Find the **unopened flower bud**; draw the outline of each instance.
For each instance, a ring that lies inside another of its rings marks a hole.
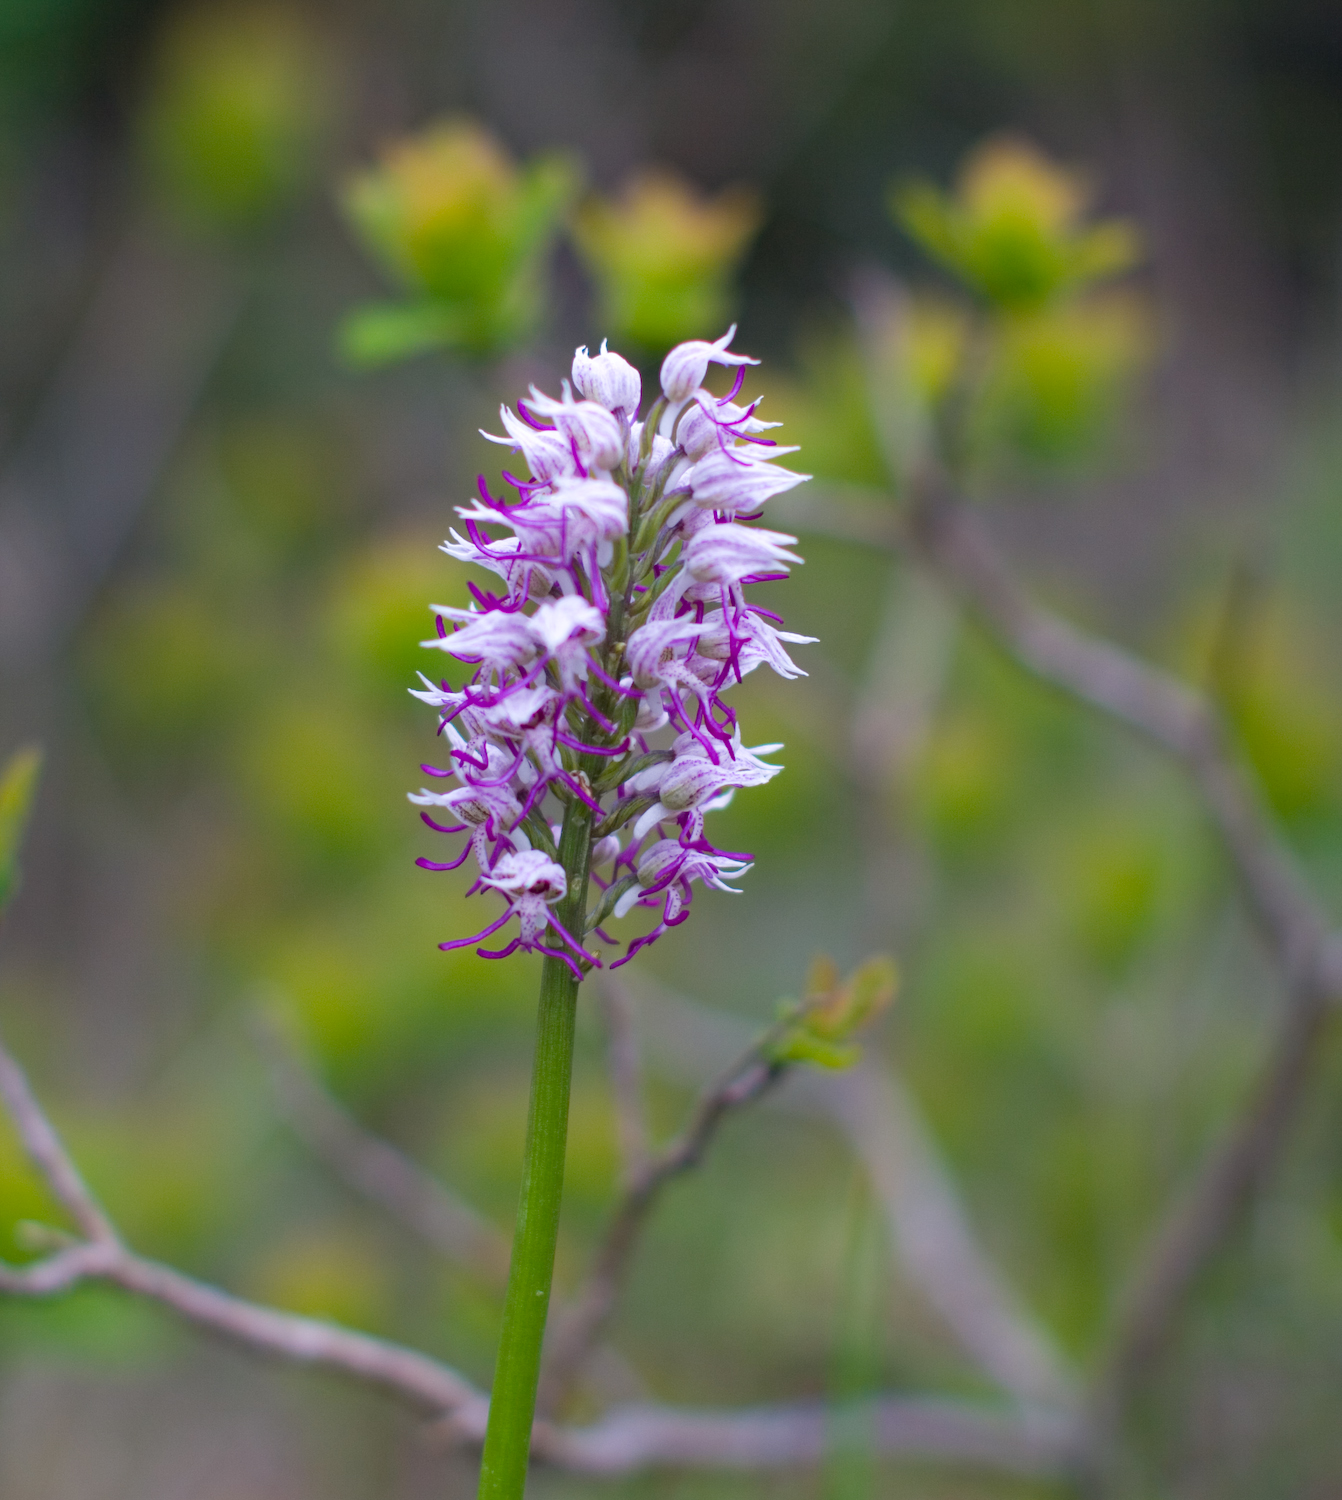
[[[760,362],[747,356],[727,352],[727,347],[737,331],[734,323],[726,334],[716,342],[691,341],[675,346],[666,357],[661,368],[660,376],[663,392],[668,402],[677,403],[685,401],[701,386],[710,362],[726,365],[754,364]]]
[[[621,412],[628,420],[638,412],[641,402],[641,378],[636,368],[618,354],[609,352],[603,339],[600,354],[592,358],[584,345],[576,350],[572,368],[573,383],[580,395],[612,412]]]
[[[611,835],[597,841],[592,847],[590,863],[593,868],[599,867],[615,859],[620,852],[621,844],[618,835]]]

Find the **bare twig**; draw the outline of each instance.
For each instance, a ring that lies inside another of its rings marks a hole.
[[[1111,1427],[1168,1339],[1179,1307],[1202,1269],[1235,1226],[1248,1202],[1270,1174],[1301,1101],[1317,1036],[1330,1007],[1342,993],[1342,944],[1304,880],[1254,787],[1230,754],[1216,709],[1202,694],[1110,643],[1093,638],[1026,598],[980,528],[938,476],[923,474],[902,532],[906,545],[935,569],[1006,650],[1028,671],[1158,743],[1185,764],[1221,837],[1251,909],[1286,979],[1287,1002],[1268,1064],[1241,1116],[1169,1211],[1142,1255],[1097,1384],[1097,1410]],[[868,532],[879,545],[884,540],[874,525]]]
[[[700,1096],[688,1126],[679,1137],[632,1172],[599,1247],[587,1280],[555,1329],[542,1374],[542,1409],[551,1409],[595,1345],[615,1309],[639,1236],[657,1199],[671,1180],[698,1164],[726,1116],[758,1098],[786,1072],[785,1065],[768,1060],[766,1048],[772,1032],[756,1042]]]
[[[912,1098],[893,1071],[868,1064],[840,1076],[802,1075],[792,1093],[814,1102],[840,1123],[862,1159],[889,1226],[891,1243],[902,1269],[980,1368],[1019,1400],[1076,1406],[1077,1381],[1045,1328],[1030,1315],[975,1238],[957,1192]],[[900,864],[896,826],[878,814],[918,752],[929,730],[954,643],[957,613],[927,568],[912,565],[893,579],[854,710],[846,756],[849,776],[871,814],[865,821],[868,901],[885,903],[875,910],[881,933],[889,933],[900,915],[891,898]]]
[[[1247,1108],[1151,1237],[1117,1321],[1117,1332],[1097,1387],[1095,1409],[1111,1430],[1168,1340],[1177,1311],[1197,1275],[1235,1226],[1243,1209],[1262,1186],[1278,1160],[1284,1138],[1301,1102],[1319,1034],[1329,1010],[1326,993],[1311,986],[1298,989],[1282,1018],[1274,1050]]]
[[[1076,1406],[1074,1379],[1043,1327],[1032,1319],[975,1240],[971,1226],[913,1099],[884,1068],[868,1061],[847,1072],[830,1074],[808,1069],[791,1069],[785,1086],[771,1095],[776,1106],[830,1117],[849,1136],[863,1162],[890,1226],[892,1248],[904,1273],[942,1317],[970,1358],[1022,1404],[1044,1404],[1063,1410]],[[640,1008],[640,1021],[660,1066],[689,1081],[704,1077],[721,1054],[748,1048],[751,1034],[748,1023],[704,1007],[656,984],[654,1002]],[[653,990],[652,981],[641,975],[638,991]],[[624,1204],[611,1224],[611,1235],[620,1224]],[[594,1278],[587,1291],[605,1285]]]
[[[1251,783],[1229,752],[1219,715],[1208,698],[1110,643],[1094,639],[1027,599],[930,456],[926,432],[900,448],[877,409],[877,428],[887,445],[891,471],[909,481],[906,515],[881,526],[867,497],[818,503],[816,495],[795,503],[808,506],[821,527],[881,546],[904,546],[934,569],[1013,657],[1029,671],[1143,734],[1177,757],[1186,767],[1227,850],[1246,899],[1286,979],[1287,1002],[1270,1059],[1245,1110],[1157,1231],[1139,1267],[1099,1380],[1099,1410],[1112,1423],[1167,1338],[1177,1310],[1204,1264],[1220,1245],[1274,1164],[1300,1101],[1324,1012],[1342,993],[1342,946]],[[898,331],[899,301],[887,285],[865,284],[856,290],[858,322],[866,343],[873,390],[880,390],[880,348],[871,330]]]
[[[116,1231],[82,1176],[32,1092],[23,1071],[0,1042],[0,1099],[18,1131],[24,1150],[56,1197],[88,1240],[100,1245],[116,1245]]]
[[[59,1249],[47,1259],[21,1268],[0,1265],[0,1290],[16,1295],[46,1296],[86,1280],[105,1281],[172,1308],[187,1319],[256,1350],[328,1367],[384,1387],[436,1414],[450,1410],[469,1421],[486,1400],[467,1380],[428,1356],[317,1320],[256,1306],[133,1253],[124,1244],[89,1189],[9,1051],[0,1042],[0,1096],[31,1161],[88,1239]]]
[[[1024,1403],[1045,1403],[1063,1411],[1077,1404],[1076,1378],[1045,1328],[1032,1317],[975,1238],[957,1192],[911,1096],[893,1072],[866,1061],[846,1074],[800,1077],[798,1093],[833,1117],[852,1141],[886,1217],[893,1246],[905,1272],[977,1364],[1005,1390]]]
[[[392,1145],[364,1129],[312,1076],[274,1026],[259,1017],[253,1031],[266,1059],[276,1095],[291,1126],[312,1152],[355,1190],[384,1209],[447,1258],[472,1269],[495,1284],[507,1279],[509,1242],[491,1222]]]
[[[1019,662],[1037,675],[1153,739],[1185,763],[1226,846],[1251,905],[1288,976],[1300,979],[1311,973],[1324,989],[1335,989],[1338,979],[1336,957],[1327,940],[1329,926],[1252,786],[1228,754],[1218,715],[1202,694],[1112,644],[1092,638],[1028,599],[1019,589],[978,525],[942,488],[930,482],[920,490],[906,533],[912,546],[927,559]]]
[[[1092,639],[1026,599],[964,509],[935,489],[921,497],[912,517],[911,538],[1020,662],[1038,675],[1146,734],[1184,762],[1224,843],[1243,890],[1287,982],[1286,1004],[1269,1061],[1247,1106],[1154,1234],[1133,1279],[1100,1380],[1098,1407],[1114,1423],[1172,1332],[1175,1314],[1204,1265],[1222,1244],[1274,1165],[1301,1101],[1317,1036],[1330,1006],[1342,989],[1338,941],[1253,786],[1228,752],[1216,710],[1202,695],[1110,644]]]
[[[58,1251],[47,1259],[21,1269],[0,1265],[0,1291],[13,1295],[47,1296],[86,1281],[103,1281],[171,1309],[187,1320],[256,1352],[321,1367],[382,1389],[432,1415],[449,1412],[468,1434],[483,1436],[487,1397],[449,1367],[413,1350],[318,1320],[249,1303],[162,1264],[133,1254],[118,1242],[89,1242]]]
[[[257,1016],[254,1034],[268,1062],[276,1093],[293,1129],[315,1155],[349,1186],[388,1213],[443,1257],[473,1270],[497,1286],[506,1283],[510,1252],[507,1240],[483,1215],[399,1150],[358,1123],[313,1075],[278,1029],[263,1016]],[[632,1366],[610,1346],[594,1348],[583,1369],[584,1382],[594,1394],[623,1400],[643,1395],[645,1387]],[[551,1319],[562,1322],[565,1312],[563,1303],[552,1303]]]
[[[874,1456],[945,1462],[1034,1477],[1063,1477],[1076,1471],[1081,1461],[1073,1427],[1055,1413],[1027,1408],[1007,1412],[974,1403],[885,1396],[848,1409],[807,1402],[728,1412],[680,1410],[655,1406],[620,1407],[587,1428],[537,1429],[534,1452],[552,1462],[588,1474],[613,1476],[661,1466],[771,1470],[816,1465],[842,1446],[846,1432]]]
[[[364,1383],[449,1424],[454,1440],[477,1448],[484,1438],[488,1397],[451,1368],[417,1351],[324,1322],[250,1303],[130,1251],[118,1238],[33,1095],[18,1065],[0,1043],[0,1092],[29,1156],[89,1239],[67,1245],[57,1233],[49,1238],[61,1246],[45,1259],[21,1268],[0,1264],[0,1292],[15,1296],[46,1297],[87,1281],[104,1282],[166,1307],[190,1322],[250,1350],[325,1369]],[[806,1403],[732,1412],[690,1411],[652,1405],[617,1407],[586,1428],[538,1423],[533,1440],[534,1456],[574,1472],[612,1477],[660,1466],[763,1469],[818,1463],[846,1427],[845,1413]],[[864,1407],[863,1435],[876,1453],[981,1466],[1013,1473],[1052,1475],[1070,1472],[1077,1459],[1073,1428],[1045,1410],[1000,1411],[980,1405],[885,1397]],[[702,1149],[721,1114],[761,1086],[756,1069],[747,1067],[739,1078],[724,1081],[720,1101],[704,1100],[676,1155],[686,1165]]]

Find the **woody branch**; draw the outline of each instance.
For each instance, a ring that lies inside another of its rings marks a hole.
[[[12,1055],[0,1043],[0,1098],[30,1159],[79,1231],[79,1239],[51,1229],[42,1235],[51,1253],[27,1267],[0,1265],[0,1292],[14,1296],[49,1297],[83,1282],[102,1282],[166,1307],[187,1321],[251,1351],[337,1373],[380,1391],[438,1421],[457,1442],[477,1448],[484,1438],[488,1397],[452,1368],[418,1351],[325,1322],[247,1302],[127,1248],[76,1166]],[[575,1473],[613,1477],[660,1466],[767,1469],[815,1464],[825,1456],[833,1429],[833,1413],[822,1404],[801,1402],[736,1411],[686,1410],[652,1404],[618,1406],[584,1428],[538,1422],[533,1437],[534,1457]],[[1070,1472],[1078,1458],[1074,1427],[1045,1408],[1021,1407],[1006,1411],[984,1404],[891,1396],[869,1403],[873,1447],[881,1455],[956,1462],[1017,1474],[1047,1476]]]

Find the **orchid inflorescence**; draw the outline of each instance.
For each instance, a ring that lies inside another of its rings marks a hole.
[[[750,525],[767,501],[807,479],[775,462],[792,451],[765,438],[756,403],[736,405],[749,357],[728,351],[735,328],[714,343],[691,341],[672,349],[661,367],[661,392],[642,421],[640,373],[615,352],[578,350],[559,400],[532,389],[514,412],[500,408],[506,436],[483,435],[520,453],[530,477],[502,474],[517,500],[495,498],[481,475],[477,502],[457,509],[466,534],[453,530],[441,550],[502,580],[499,593],[472,584],[469,609],[433,605],[439,634],[426,643],[475,669],[460,688],[425,678],[416,696],[441,711],[440,731],[450,746],[450,768],[422,767],[427,774],[460,782],[451,790],[416,793],[424,822],[441,834],[469,833],[467,845],[451,863],[417,862],[430,870],[456,869],[473,855],[480,873],[470,892],[497,890],[507,901],[505,912],[473,937],[442,943],[445,950],[478,944],[517,917],[518,931],[501,949],[478,949],[485,958],[502,958],[522,947],[562,959],[577,977],[602,963],[592,939],[619,946],[603,927],[639,906],[660,910],[654,929],[630,942],[614,968],[687,917],[695,880],[722,891],[750,868],[749,857],[716,849],[705,835],[705,814],[728,804],[736,788],[764,784],[782,768],[761,758],[782,746],[746,747],[724,691],[764,662],[786,679],[802,675],[784,647],[814,639],[781,631],[781,618],[745,601],[746,585],[787,576],[796,538]],[[561,863],[559,825],[549,822],[547,799],[583,810],[588,834],[581,860]],[[601,893],[577,932],[562,925],[555,909],[589,870]],[[739,367],[732,391],[720,399],[702,388],[709,363]]]

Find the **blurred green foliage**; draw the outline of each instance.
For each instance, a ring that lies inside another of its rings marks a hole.
[[[1140,257],[1140,242],[1133,226],[1118,220],[1090,226],[1082,223],[1091,193],[1083,179],[1050,163],[1030,143],[1010,136],[993,138],[976,148],[964,161],[952,196],[927,183],[913,183],[896,190],[891,201],[896,217],[923,248],[998,311],[1018,313],[1037,312],[1043,305],[1132,268]]]
[[[314,175],[319,145],[333,108],[333,63],[321,34],[297,11],[276,3],[187,7],[174,13],[160,38],[139,125],[143,159],[158,195],[174,217],[202,228],[235,232],[254,228],[287,204]]]
[[[499,1309],[495,1291],[435,1265],[406,1237],[343,1192],[291,1137],[238,1030],[261,994],[309,1048],[315,1070],[364,1118],[505,1223],[515,1204],[537,967],[435,948],[473,928],[468,875],[417,872],[414,855],[439,852],[401,799],[436,752],[431,717],[408,699],[433,598],[464,603],[464,571],[435,549],[449,521],[368,494],[387,417],[321,368],[291,405],[233,371],[216,392],[77,642],[78,682],[58,800],[151,923],[126,938],[171,949],[163,1014],[116,999],[141,973],[114,950],[103,1015],[104,947],[6,969],[6,1011],[43,1052],[87,1033],[97,1089],[52,1068],[57,1119],[135,1243],[260,1297],[409,1339],[487,1379]],[[757,856],[741,897],[703,896],[687,935],[669,936],[637,968],[760,1025],[820,941],[850,959],[893,940],[880,898],[896,893],[902,999],[867,1048],[903,1069],[965,1191],[973,1221],[1031,1307],[1084,1359],[1100,1344],[1137,1243],[1248,1088],[1266,1027],[1269,986],[1214,847],[1179,778],[953,626],[909,716],[923,715],[878,809],[852,783],[846,733],[867,686],[883,600],[911,586],[873,549],[807,535],[805,570],[760,598],[821,640],[796,685],[750,677],[739,700],[752,740],[785,740],[786,773],[721,813],[724,841]],[[1163,343],[1149,299],[1103,284],[1136,263],[1131,229],[1089,220],[1087,184],[1020,143],[997,140],[970,157],[953,192],[906,188],[896,202],[910,233],[972,296],[899,289],[857,329],[831,319],[751,383],[812,470],[883,521],[891,475],[956,407],[974,484],[1111,463],[1129,389]],[[834,1387],[979,1390],[976,1378],[896,1274],[870,1299],[871,1225],[854,1228],[851,1153],[812,1122],[766,1112],[738,1119],[654,1221],[615,1338],[657,1397],[744,1402]],[[345,189],[346,215],[401,293],[345,324],[345,352],[367,365],[438,347],[483,357],[528,347],[550,306],[546,259],[576,198],[580,173],[567,157],[515,163],[481,127],[457,120],[396,144]],[[280,9],[215,7],[170,16],[140,119],[142,158],[173,217],[231,233],[274,221],[318,165],[333,73],[313,26]],[[1342,869],[1342,719],[1331,574],[1311,601],[1288,574],[1215,647],[1216,613],[1180,575],[1130,634],[1199,681],[1213,675],[1239,743],[1313,868]],[[571,232],[596,285],[601,332],[645,347],[721,330],[762,211],[743,191],[708,197],[666,174],[640,174],[620,197],[581,206]],[[1342,1286],[1334,1111],[1322,1099],[1315,1160],[1295,1167],[1285,1227],[1266,1216],[1225,1281],[1204,1293],[1205,1321],[1250,1340],[1280,1313],[1246,1307],[1243,1280],[1267,1280],[1295,1319]],[[134,1305],[90,1291],[49,1307],[0,1307],[6,1361],[49,1352],[171,1364],[187,1345]],[[615,1186],[615,1126],[595,1019],[584,1007],[559,1268],[568,1288],[581,1275]],[[848,1032],[892,985],[875,965],[842,984],[836,966],[813,976],[787,1055],[824,1063],[849,1060]],[[1036,1494],[1035,1488],[856,1464],[834,1467],[843,1493]],[[439,430],[455,499],[485,458],[474,408],[499,399],[475,370]],[[0,1227],[60,1219],[7,1129],[0,1127]],[[660,1134],[677,1128],[693,1096],[673,1061],[652,1057],[653,1117]],[[1336,532],[1336,454],[1297,548],[1317,564]],[[1336,1331],[1322,1318],[1271,1346],[1282,1365],[1308,1346],[1332,1382]],[[24,777],[12,769],[0,792],[0,868],[10,880]],[[164,850],[157,885],[141,884],[125,822]],[[655,1480],[687,1494],[762,1494],[752,1479]],[[1002,47],[1020,46],[1018,18],[980,14]],[[1186,1359],[1240,1369],[1210,1334]],[[90,986],[96,1003],[60,1034],[55,1018]]]
[[[1149,308],[1137,297],[1113,293],[1011,322],[1002,328],[998,347],[985,383],[970,443],[982,451],[1038,469],[1051,466],[1069,468],[1090,463],[1115,431],[1135,374],[1150,363],[1156,343]]]
[[[378,167],[353,175],[341,196],[346,216],[372,255],[413,296],[407,301],[364,305],[347,316],[340,333],[341,350],[355,366],[376,366],[432,349],[452,349],[480,358],[507,352],[536,332],[544,313],[545,259],[572,206],[582,175],[575,157],[546,153],[520,167],[493,137],[475,122],[464,118],[442,122],[387,146]],[[596,320],[605,336],[636,354],[652,355],[681,340],[719,333],[732,311],[732,279],[762,221],[759,196],[745,187],[729,188],[710,198],[673,172],[646,170],[631,178],[617,198],[590,197],[571,218],[572,239],[597,291]]]
[[[366,1231],[337,1221],[303,1225],[266,1249],[252,1267],[245,1295],[299,1314],[338,1321],[352,1328],[386,1325],[392,1292],[387,1246]]]
[[[26,747],[14,753],[0,772],[0,914],[17,892],[21,877],[20,854],[40,776],[43,755],[36,747]]]
[[[631,345],[652,356],[685,339],[715,337],[728,321],[732,306],[732,279],[762,222],[762,205],[756,192],[743,187],[727,188],[712,198],[701,194],[687,180],[664,170],[646,170],[632,177],[616,199],[589,198],[576,216],[573,227],[576,246],[596,285],[601,332],[618,345]]]
[[[942,427],[942,446],[965,482],[1091,465],[1116,436],[1135,376],[1151,364],[1159,343],[1147,300],[1132,291],[1096,291],[1097,286],[1136,267],[1141,257],[1140,238],[1126,221],[1087,221],[1091,190],[1083,178],[1052,163],[1026,141],[997,136],[967,155],[952,195],[924,182],[904,185],[891,194],[894,217],[926,253],[976,296],[977,309],[922,292],[892,311],[886,342],[892,346],[894,400],[902,396]],[[916,423],[895,438],[913,464],[925,436]],[[956,430],[947,445],[947,422]]]
[[[535,330],[544,310],[544,259],[579,184],[579,169],[570,156],[548,152],[519,167],[489,133],[471,120],[448,120],[386,147],[378,166],[356,174],[346,185],[341,200],[348,219],[383,268],[413,296],[407,303],[365,305],[349,315],[340,333],[342,351],[356,364],[377,365],[440,346],[481,357],[514,347]]]
[[[89,642],[83,658],[91,689],[99,703],[110,752],[137,777],[160,775],[209,742],[235,712],[258,665],[258,638],[248,630],[221,630],[218,619],[223,600],[177,580],[164,580],[124,589],[108,607],[96,636]]]
[[[860,1054],[851,1040],[855,1033],[874,1019],[893,1002],[897,989],[897,970],[888,956],[869,959],[844,980],[832,959],[822,956],[812,962],[802,1000],[780,1002],[777,1035],[765,1044],[765,1057],[776,1063],[806,1062],[830,1069],[849,1067]]]

